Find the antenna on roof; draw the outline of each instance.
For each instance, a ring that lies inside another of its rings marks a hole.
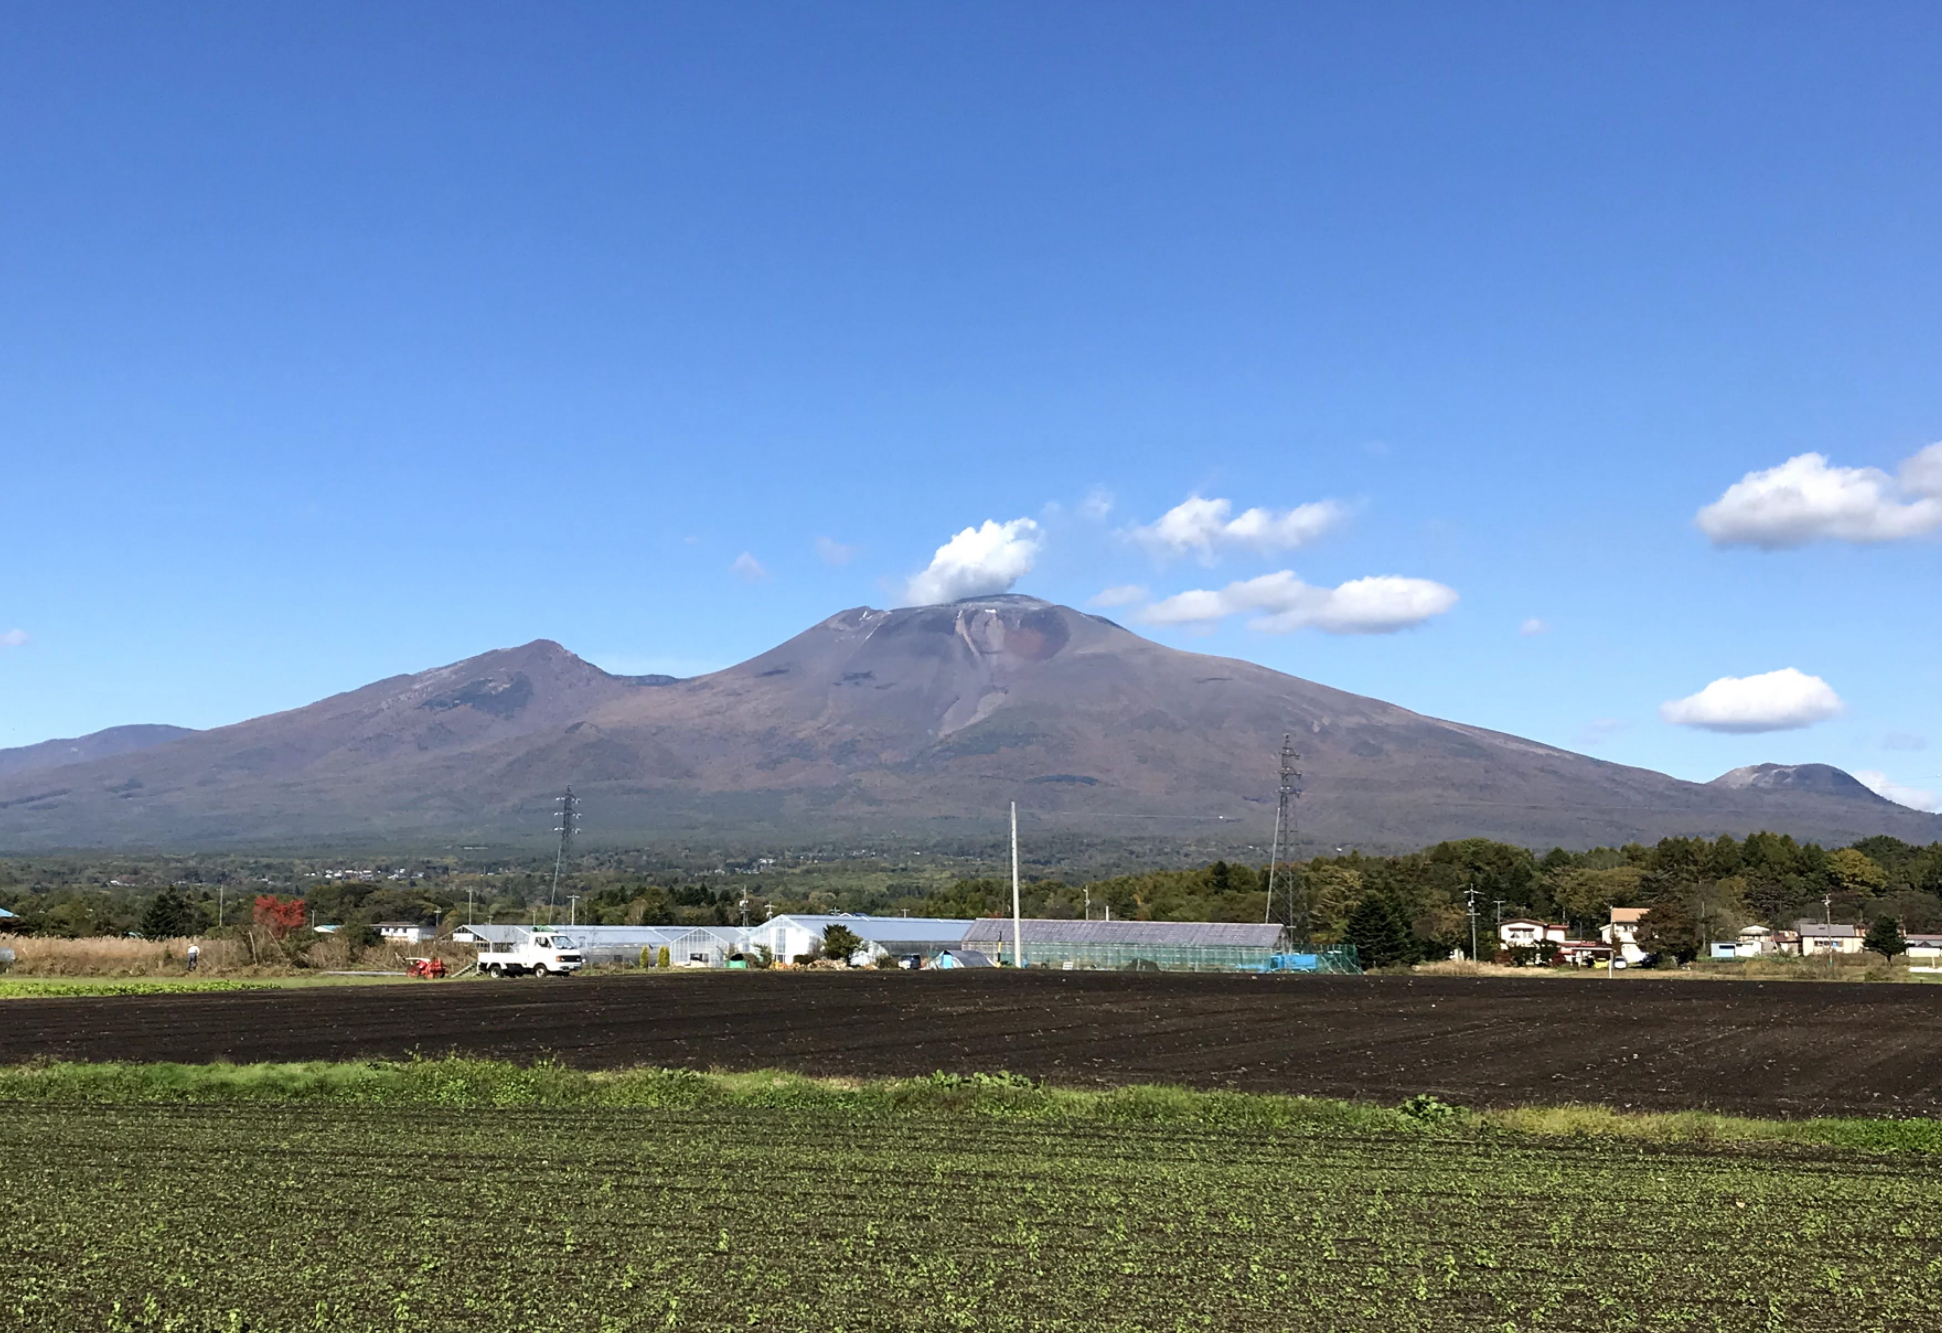
[[[1295,801],[1302,791],[1299,785],[1302,775],[1294,763],[1300,758],[1292,743],[1292,734],[1284,734],[1280,757],[1277,812],[1271,851],[1267,898],[1264,914],[1264,925],[1273,921],[1278,864],[1284,840],[1293,853]],[[1296,881],[1290,880],[1287,924],[1292,938],[1305,941],[1310,934],[1310,924]]]
[[[549,924],[551,924],[556,906],[560,875],[566,855],[570,852],[573,837],[578,821],[577,800],[569,784],[563,796],[554,799],[560,806],[555,832],[559,835],[555,869],[549,899]]]

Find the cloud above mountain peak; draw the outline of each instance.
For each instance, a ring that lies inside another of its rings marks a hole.
[[[907,581],[904,605],[931,605],[1005,592],[1033,568],[1041,545],[1039,524],[1027,517],[1002,523],[988,519],[979,527],[966,527],[937,549],[929,565]]]

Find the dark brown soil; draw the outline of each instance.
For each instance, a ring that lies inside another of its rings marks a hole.
[[[1825,1114],[1934,1115],[1942,1112],[1942,991],[1913,985],[1439,978],[1283,978],[1102,973],[727,973],[7,1001],[0,1005],[0,1060],[294,1061],[458,1052],[523,1060],[549,1055],[576,1066],[780,1067],[825,1075],[889,1075],[1008,1070],[1071,1086],[1158,1082],[1394,1102],[1422,1091],[1471,1106],[1580,1102],[1663,1110],[1697,1108],[1771,1116]]]

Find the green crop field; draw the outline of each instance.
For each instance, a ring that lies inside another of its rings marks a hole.
[[[1065,1098],[995,1080],[933,1080],[856,1089],[764,1076],[637,1075],[597,1085],[580,1076],[449,1063],[422,1077],[349,1067],[303,1071],[29,1070],[0,1073],[9,1179],[0,1247],[0,1326],[12,1330],[431,1330],[864,1329],[1925,1330],[1942,1327],[1942,1222],[1934,1182],[1942,1157],[1915,1149],[1868,1153],[1801,1142],[1659,1142],[1643,1137],[1515,1133],[1479,1119],[1214,1094],[1134,1093]]]

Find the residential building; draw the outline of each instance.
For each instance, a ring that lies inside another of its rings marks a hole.
[[[1817,956],[1835,953],[1856,954],[1862,951],[1863,932],[1859,927],[1847,924],[1830,924],[1804,920],[1796,923],[1800,951],[1803,956]]]
[[[432,941],[437,935],[437,926],[417,923],[393,921],[377,923],[374,928],[382,939],[406,943],[422,943]]]
[[[1569,930],[1565,924],[1548,923],[1538,919],[1519,917],[1503,921],[1498,928],[1501,943],[1504,949],[1533,947],[1543,942],[1564,943],[1569,939]]]
[[[1650,908],[1612,908],[1610,923],[1600,928],[1599,937],[1606,945],[1616,947],[1620,960],[1629,965],[1635,965],[1643,961],[1647,954],[1637,941],[1637,933],[1640,924],[1649,913]]]

